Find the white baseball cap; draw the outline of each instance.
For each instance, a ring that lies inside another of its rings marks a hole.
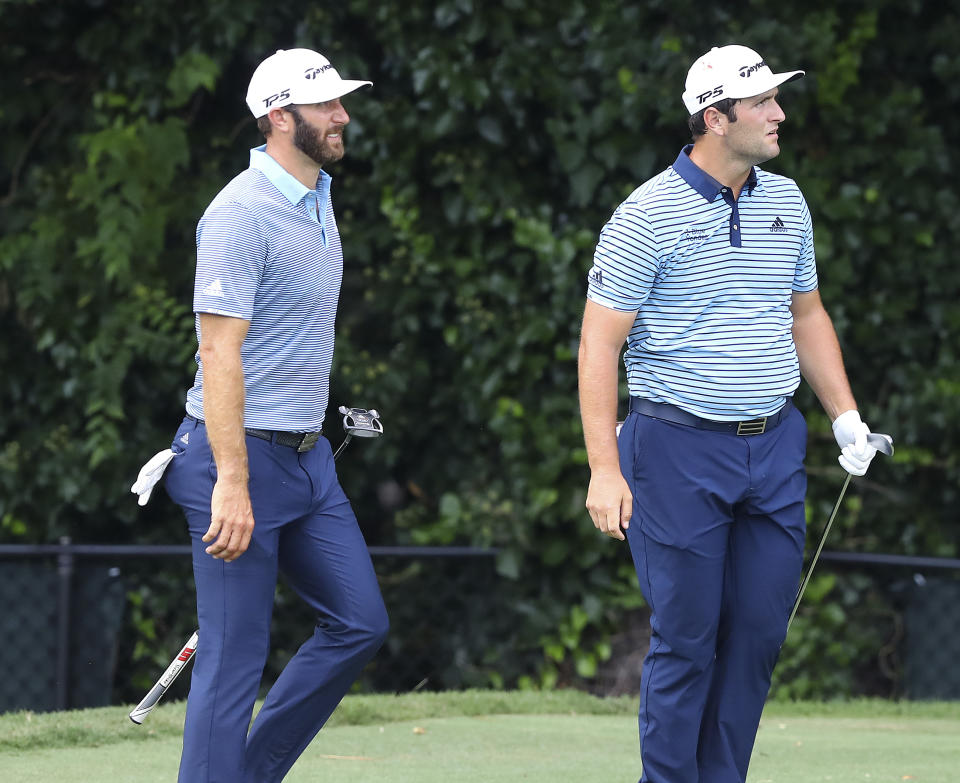
[[[721,47],[715,47],[695,61],[688,72],[682,99],[691,116],[720,100],[728,98],[739,99],[761,94],[785,82],[802,77],[805,71],[800,70],[774,74],[758,53],[751,49],[737,44]]]
[[[338,98],[364,86],[372,85],[371,81],[343,80],[326,57],[312,50],[298,48],[279,51],[262,61],[251,77],[246,98],[247,104],[256,119],[266,115],[271,109],[293,104],[306,104],[319,103]]]

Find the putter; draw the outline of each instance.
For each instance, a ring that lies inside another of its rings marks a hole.
[[[343,416],[342,422],[345,433],[344,439],[334,454],[334,459],[336,459],[353,437],[370,438],[380,437],[383,433],[383,428],[378,411],[373,409],[351,408],[344,406],[340,406],[339,411]]]
[[[788,632],[800,604],[802,597],[816,565],[832,525],[837,514],[853,475],[848,472],[818,545],[809,568],[800,585],[787,625]],[[894,452],[893,440],[891,436],[879,433],[868,433],[867,442],[879,452],[887,456],[892,456]]]
[[[159,702],[161,698],[193,657],[197,648],[199,631],[195,631],[170,664],[158,681],[141,701],[129,714],[130,720],[140,726]],[[339,410],[343,417],[344,439],[333,456],[335,460],[353,437],[374,438],[383,435],[383,427],[377,410],[340,406]]]

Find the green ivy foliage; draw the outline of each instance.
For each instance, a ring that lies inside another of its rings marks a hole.
[[[246,163],[247,149],[261,143],[243,100],[250,72],[278,47],[307,46],[326,52],[343,75],[373,78],[375,88],[349,97],[348,159],[334,168],[334,196],[346,254],[332,401],[379,408],[388,437],[352,454],[342,477],[372,543],[469,544],[499,547],[498,571],[509,588],[503,635],[489,639],[490,683],[539,686],[590,680],[611,654],[610,640],[626,611],[642,604],[626,549],[595,532],[583,508],[588,477],[576,402],[576,350],[588,268],[597,234],[612,210],[634,187],[669,164],[687,138],[680,94],[688,63],[711,46],[740,41],[763,52],[774,69],[806,68],[807,78],[784,87],[783,154],[768,166],[799,181],[814,214],[822,296],[833,316],[865,421],[897,438],[897,456],[856,483],[832,533],[831,547],[956,557],[958,467],[960,278],[955,256],[960,210],[954,181],[959,142],[953,119],[960,95],[957,12],[930,12],[919,0],[781,3],[775,13],[752,0],[734,10],[679,0],[638,4],[552,0],[401,2],[387,0],[281,5],[254,0],[209,0],[203,3],[9,0],[1,6],[4,146],[0,147],[0,535],[8,541],[48,541],[66,533],[81,541],[168,542],[184,539],[179,513],[162,495],[140,512],[127,490],[141,462],[168,443],[180,415],[195,351],[191,305],[194,225],[210,197]],[[846,621],[844,613],[870,593],[866,584],[840,589],[820,581],[797,620],[805,645],[787,644],[777,686],[785,695],[841,694],[860,688],[852,665],[876,654],[876,625]],[[810,536],[817,537],[842,480],[828,421],[804,387],[797,397],[810,423]]]

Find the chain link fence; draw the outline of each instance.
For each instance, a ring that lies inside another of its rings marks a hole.
[[[117,654],[117,640],[124,612],[125,594],[118,569],[91,564],[67,565],[59,558],[54,560],[0,561],[0,627],[5,642],[0,648],[0,667],[7,675],[0,680],[0,711],[21,709],[42,710],[62,709],[73,706],[91,707],[109,705]]]
[[[58,546],[0,546],[0,624],[6,643],[0,647],[0,712],[23,709],[40,711],[138,702],[196,626],[196,617],[189,547],[83,546],[64,540]],[[494,549],[371,547],[371,552],[391,621],[389,639],[353,687],[360,692],[402,692],[419,689],[442,690],[510,684],[523,674],[535,675],[542,656],[536,651],[510,650],[509,641],[524,620],[511,593],[512,583],[496,574]],[[816,572],[836,575],[834,594],[852,585],[861,599],[847,607],[850,621],[875,628],[876,658],[861,662],[870,693],[920,699],[960,699],[960,560],[824,552]],[[578,685],[600,693],[638,693],[645,642],[645,617],[624,618],[622,637],[611,639],[615,652],[592,680]],[[281,581],[277,589],[270,654],[263,681],[269,685],[312,630],[315,620],[303,602]],[[190,678],[182,675],[166,698],[185,698]]]
[[[196,626],[196,608],[189,546],[90,546],[61,541],[60,545],[0,547],[0,625],[8,642],[0,648],[0,666],[9,675],[0,681],[0,712],[22,709],[41,710],[68,709],[138,702]],[[514,619],[506,608],[511,603],[495,570],[495,551],[462,547],[370,547],[392,628],[386,643],[353,687],[364,692],[400,692],[424,688],[432,690],[491,686],[498,661],[489,660],[490,638],[505,638]],[[313,629],[316,618],[281,578],[276,592],[271,651],[264,673],[264,684],[272,682]],[[189,685],[189,675],[178,679],[166,698],[185,698]],[[536,661],[530,660],[527,669],[533,673]]]
[[[906,693],[911,699],[943,699],[960,700],[960,581],[926,577],[916,574],[905,614],[906,653],[905,669]]]
[[[802,648],[804,656],[784,656],[796,670],[784,672],[783,660],[775,673],[775,681],[789,682],[791,676],[809,676],[803,669],[806,660],[812,669],[824,673],[823,658],[839,663],[851,673],[855,694],[919,700],[960,700],[960,559],[835,552],[824,552],[801,604],[799,613],[783,647],[786,654]],[[806,616],[820,621],[816,626],[803,623]]]

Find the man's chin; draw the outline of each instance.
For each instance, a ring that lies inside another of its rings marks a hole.
[[[780,148],[778,143],[775,142],[767,146],[763,152],[762,156],[758,154],[757,164],[760,164],[777,157],[780,153]]]
[[[321,161],[320,162],[322,166],[341,160],[345,154],[345,147],[341,144],[334,146],[327,144],[324,148]]]

